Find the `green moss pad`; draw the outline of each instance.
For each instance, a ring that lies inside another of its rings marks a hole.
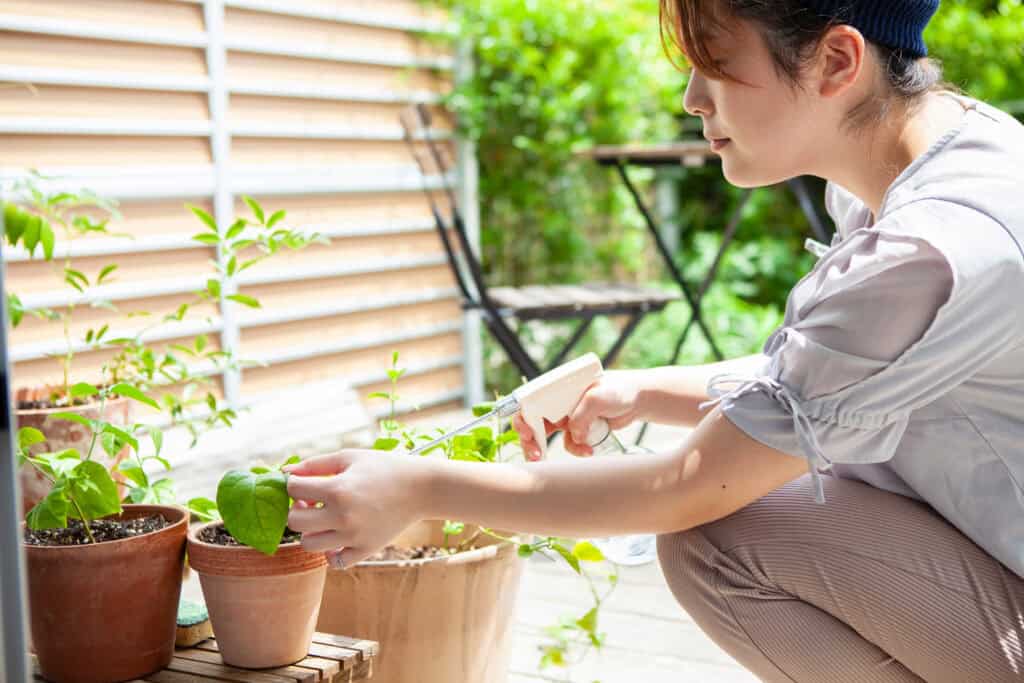
[[[206,605],[185,599],[181,599],[179,603],[177,622],[177,626],[192,626],[203,622],[207,620],[209,616]]]

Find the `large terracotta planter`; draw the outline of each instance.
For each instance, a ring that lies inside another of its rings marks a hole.
[[[92,435],[87,427],[72,421],[54,418],[53,415],[64,412],[71,412],[93,420],[100,419],[99,402],[67,408],[20,410],[15,413],[18,427],[34,427],[47,436],[47,441],[31,448],[32,453],[53,452],[74,448],[84,457],[88,451]],[[22,512],[23,516],[50,492],[51,484],[36,468],[26,463],[19,471],[22,496]],[[103,419],[117,426],[122,427],[131,423],[132,415],[132,399],[118,398],[105,403]],[[112,462],[98,442],[94,448],[94,458],[109,469],[123,461],[128,454],[129,447],[125,446]],[[119,495],[123,498],[125,492],[123,475],[115,474],[114,478],[118,483]]]
[[[326,570],[326,560],[324,554],[306,552],[298,542],[282,544],[272,557],[246,546],[224,546],[204,542],[198,536],[204,528],[223,525],[222,521],[193,526],[189,531],[188,560],[192,569],[197,572],[221,655],[225,663],[242,668],[263,668],[289,665],[307,657],[319,610]]]
[[[120,517],[128,519],[160,513],[171,523],[159,531],[119,540],[81,546],[39,546],[23,544],[27,563],[31,636],[43,677],[56,683],[108,683],[139,678],[168,666],[173,656],[188,516],[183,506],[126,505]]]
[[[506,682],[515,606],[524,565],[515,546],[481,534],[477,549],[447,557],[417,560],[361,563],[345,571],[328,569],[317,631],[380,641],[381,652],[374,661],[374,681],[381,683],[450,683],[455,682],[502,683]],[[424,522],[411,527],[393,542],[395,546],[443,545],[442,522]],[[476,530],[467,525],[464,534],[471,535]]]

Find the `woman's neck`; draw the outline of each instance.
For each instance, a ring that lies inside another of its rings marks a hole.
[[[887,117],[887,121],[901,121],[898,125],[883,123],[871,131],[844,136],[837,144],[831,146],[828,158],[823,161],[823,177],[835,182],[854,194],[871,210],[873,219],[877,217],[889,188],[899,175],[946,133],[958,125],[966,108],[955,98],[932,92],[913,112],[894,110]]]

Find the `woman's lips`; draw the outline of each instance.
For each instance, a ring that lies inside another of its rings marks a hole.
[[[711,139],[710,143],[711,151],[714,152],[718,152],[725,148],[725,147],[731,143],[731,139],[725,138],[719,138],[717,139]]]

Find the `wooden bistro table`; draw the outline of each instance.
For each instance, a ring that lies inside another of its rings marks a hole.
[[[237,668],[223,664],[215,638],[205,640],[192,647],[177,649],[168,668],[128,683],[199,683],[219,681],[234,681],[244,683],[336,683],[367,680],[372,676],[372,663],[379,650],[379,643],[323,633],[314,633],[308,656],[295,664],[284,667],[254,670]],[[33,655],[34,678],[38,681],[45,681],[40,675]]]

